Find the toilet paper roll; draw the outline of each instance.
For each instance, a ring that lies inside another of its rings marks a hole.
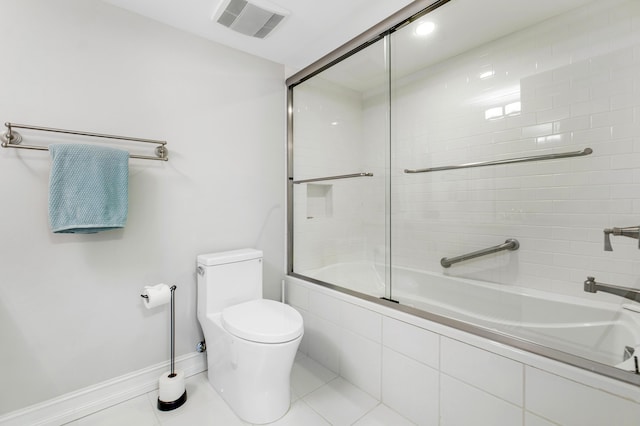
[[[160,283],[154,286],[145,286],[142,295],[147,297],[143,298],[145,306],[148,309],[154,308],[158,306],[163,305],[170,302],[171,298],[171,291],[168,285]]]
[[[185,391],[185,374],[181,369],[175,372],[175,377],[170,377],[170,371],[163,374],[159,379],[159,392],[158,397],[161,402],[172,402],[178,400],[182,396]]]

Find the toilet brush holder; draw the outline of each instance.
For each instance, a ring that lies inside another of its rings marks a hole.
[[[176,287],[175,285],[170,288],[171,292],[171,370],[163,374],[159,379],[159,393],[157,407],[160,411],[169,411],[180,407],[187,401],[187,394],[185,386],[185,377],[183,371],[175,372],[175,293]]]

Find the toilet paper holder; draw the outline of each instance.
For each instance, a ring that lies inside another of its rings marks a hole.
[[[171,294],[171,327],[170,331],[171,349],[170,371],[167,377],[171,379],[177,376],[175,369],[175,295],[176,285],[172,285],[170,288]],[[175,400],[166,401],[161,399],[162,393],[162,383],[160,383],[159,395],[157,404],[157,408],[161,411],[169,411],[180,407],[187,401],[187,393],[182,380],[181,395],[177,395]],[[141,297],[149,300],[149,296],[145,294],[140,294]]]
[[[147,299],[149,299],[149,296],[145,294],[141,294],[140,297]],[[174,285],[170,287],[170,289],[172,292],[176,290],[177,287]]]

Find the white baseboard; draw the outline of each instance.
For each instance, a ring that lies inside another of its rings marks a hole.
[[[170,362],[165,362],[124,375],[38,404],[0,416],[0,426],[22,426],[26,425],[41,426],[54,426],[64,424],[154,390],[158,388],[158,380],[161,375],[170,369]],[[176,358],[175,363],[175,369],[184,371],[186,378],[206,370],[207,366],[205,354],[195,352]]]

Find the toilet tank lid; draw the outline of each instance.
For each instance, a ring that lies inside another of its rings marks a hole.
[[[258,259],[263,257],[262,251],[254,249],[240,249],[214,253],[202,254],[197,256],[197,263],[207,266],[211,266],[238,262],[247,260]]]

